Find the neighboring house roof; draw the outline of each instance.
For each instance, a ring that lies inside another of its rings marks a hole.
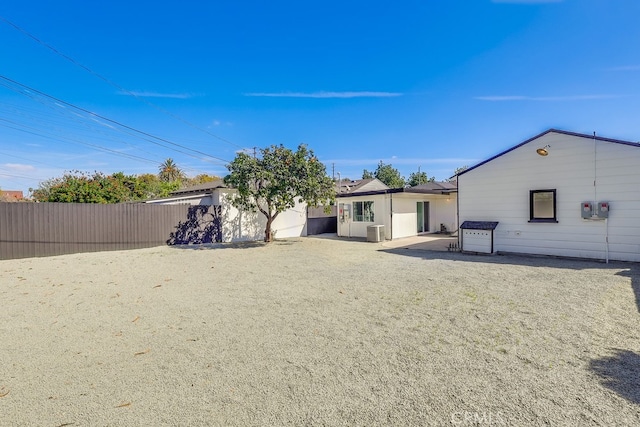
[[[338,190],[338,194],[351,194],[372,191],[389,189],[389,187],[379,180],[375,178],[370,179],[366,179],[346,181],[341,181]]]
[[[457,182],[430,182],[413,187],[397,188],[390,188],[371,191],[362,191],[355,193],[349,193],[337,194],[336,197],[340,197],[361,196],[383,194],[406,193],[431,194],[441,194],[446,195],[452,193],[457,192]]]
[[[441,182],[433,181],[411,187],[408,187],[403,190],[406,192],[415,193],[438,194],[445,194],[457,191],[457,182]]]
[[[164,201],[186,200],[193,199],[200,197],[210,196],[216,189],[225,188],[230,188],[225,185],[223,179],[214,181],[196,185],[171,192],[168,197],[163,197],[144,200],[143,203],[154,203]],[[139,203],[137,201],[132,203]]]
[[[228,187],[223,180],[217,180],[185,188],[174,191],[170,193],[172,196],[187,195],[197,193],[207,193],[219,188],[228,188]]]
[[[487,163],[512,151],[526,144],[544,136],[550,133],[555,133],[572,136],[590,139],[593,140],[608,142],[620,144],[637,147],[640,147],[639,143],[628,141],[614,139],[597,136],[595,134],[591,135],[572,132],[555,129],[550,129],[525,141],[502,152],[467,169],[459,173],[457,176],[462,175]]]
[[[23,200],[24,196],[22,191],[4,190],[0,190],[0,200],[7,201],[16,201]]]

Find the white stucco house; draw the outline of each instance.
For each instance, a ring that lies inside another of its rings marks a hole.
[[[354,190],[337,194],[338,214],[337,236],[367,238],[369,226],[381,226],[385,240],[389,240],[413,236],[423,233],[446,231],[451,232],[457,230],[457,189],[455,183],[445,182],[431,182],[417,186],[392,189],[381,183],[376,184],[376,189],[369,190],[361,185]]]
[[[551,129],[502,152],[458,174],[459,226],[470,227],[459,234],[461,248],[465,251],[465,235],[468,249],[485,239],[493,239],[490,252],[518,253],[609,260],[640,261],[640,144],[597,136]]]
[[[183,204],[213,206],[219,207],[220,216],[221,242],[254,241],[263,240],[266,223],[266,219],[262,213],[240,211],[232,205],[231,199],[237,191],[225,185],[223,181],[220,180],[195,186],[172,192],[170,196],[162,199],[148,200],[144,203],[165,204]],[[286,238],[307,236],[307,222],[306,203],[297,203],[294,207],[279,214],[272,224],[272,229],[275,233],[275,238]]]

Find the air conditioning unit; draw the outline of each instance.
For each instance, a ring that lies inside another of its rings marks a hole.
[[[384,239],[384,225],[372,225],[367,227],[367,241],[370,242],[382,242]]]

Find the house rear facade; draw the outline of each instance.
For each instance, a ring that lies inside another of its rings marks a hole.
[[[493,235],[493,247],[495,252],[532,254],[608,260],[640,261],[640,145],[632,142],[551,129],[509,149],[459,174],[458,183],[459,224],[469,221],[497,222]],[[460,233],[461,245],[464,251],[464,234]]]
[[[443,182],[430,182],[418,186],[392,189],[387,187],[369,191],[357,191],[337,194],[338,214],[338,236],[345,237],[357,237],[364,238],[368,236],[368,227],[373,226],[383,226],[384,240],[390,240],[418,235],[423,233],[446,232],[453,232],[456,228],[457,187],[455,183]]]

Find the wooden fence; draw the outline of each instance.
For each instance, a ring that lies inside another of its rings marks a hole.
[[[166,245],[172,235],[188,218],[193,206],[183,205],[125,204],[102,205],[98,204],[53,203],[0,203],[0,259],[10,259],[48,256],[84,252],[133,249]]]

